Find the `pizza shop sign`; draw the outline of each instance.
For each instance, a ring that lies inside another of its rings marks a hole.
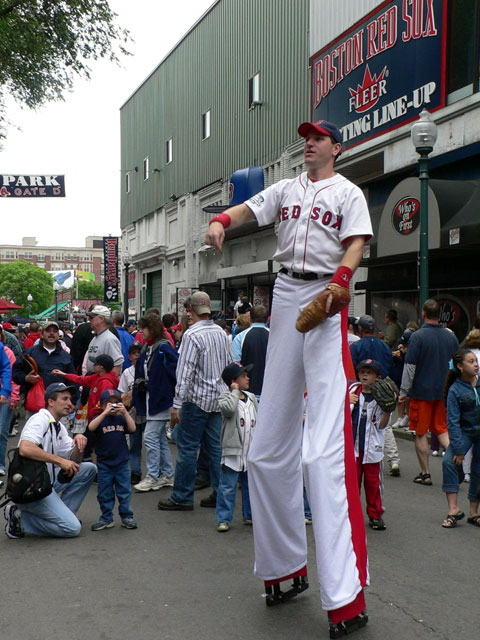
[[[444,67],[446,48],[446,1],[438,0],[391,0],[382,3],[350,29],[311,58],[312,108],[312,121],[327,120],[335,122],[342,131],[346,149],[414,120],[423,107],[433,111],[445,105]]]
[[[35,197],[65,197],[65,175],[0,175],[0,197],[22,197],[26,198]]]

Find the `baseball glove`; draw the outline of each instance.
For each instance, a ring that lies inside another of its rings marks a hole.
[[[38,375],[39,372],[37,363],[34,358],[26,354],[21,357],[22,358],[24,365],[25,370],[29,373],[34,373],[32,374]]]
[[[306,307],[303,309],[296,322],[296,330],[302,333],[306,333],[324,321],[327,317],[331,317],[344,309],[350,303],[350,295],[348,290],[342,287],[330,284]]]
[[[386,379],[379,380],[372,386],[371,393],[378,404],[384,412],[390,413],[395,409],[399,393],[396,383],[389,377],[384,378]]]

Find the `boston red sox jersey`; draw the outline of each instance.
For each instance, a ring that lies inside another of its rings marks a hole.
[[[240,435],[242,444],[242,454],[237,456],[230,455],[222,457],[221,463],[233,470],[238,472],[247,470],[247,457],[251,443],[256,420],[256,407],[248,396],[245,396],[245,401],[239,400],[237,409],[239,416]]]
[[[332,178],[311,182],[306,172],[295,178],[280,181],[244,202],[255,215],[260,226],[268,225],[278,220],[278,237],[277,250],[272,258],[291,271],[324,274],[333,274],[338,267],[346,250],[345,243],[353,236],[372,236],[372,228],[366,201],[361,189],[339,174],[335,174]]]

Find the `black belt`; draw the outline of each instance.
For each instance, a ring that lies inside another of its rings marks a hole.
[[[310,281],[324,278],[333,276],[333,274],[318,274],[310,272],[304,273],[295,272],[282,267],[279,271],[279,273],[285,274],[290,276],[296,279],[302,279],[300,280]]]

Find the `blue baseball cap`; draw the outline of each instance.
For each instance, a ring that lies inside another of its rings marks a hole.
[[[121,393],[117,390],[112,389],[108,389],[103,391],[100,397],[100,404],[104,404],[106,402],[110,400],[119,401],[121,401]]]
[[[324,120],[320,120],[314,123],[305,122],[300,125],[298,129],[298,134],[304,138],[311,132],[331,137],[336,143],[342,144],[343,140],[343,137],[341,132],[335,124]]]
[[[376,374],[381,375],[381,367],[380,363],[372,359],[365,359],[359,363],[357,367],[357,371],[360,371],[362,368],[366,368],[370,369],[376,373]]]
[[[62,382],[54,383],[47,386],[45,390],[44,397],[46,403],[50,397],[51,398],[55,393],[60,392],[68,391],[72,394],[76,392],[76,387],[73,385],[67,385]]]
[[[232,381],[245,371],[248,372],[255,366],[251,364],[244,366],[240,363],[232,362],[224,368],[222,374],[222,378],[225,383],[229,386],[231,385]]]

